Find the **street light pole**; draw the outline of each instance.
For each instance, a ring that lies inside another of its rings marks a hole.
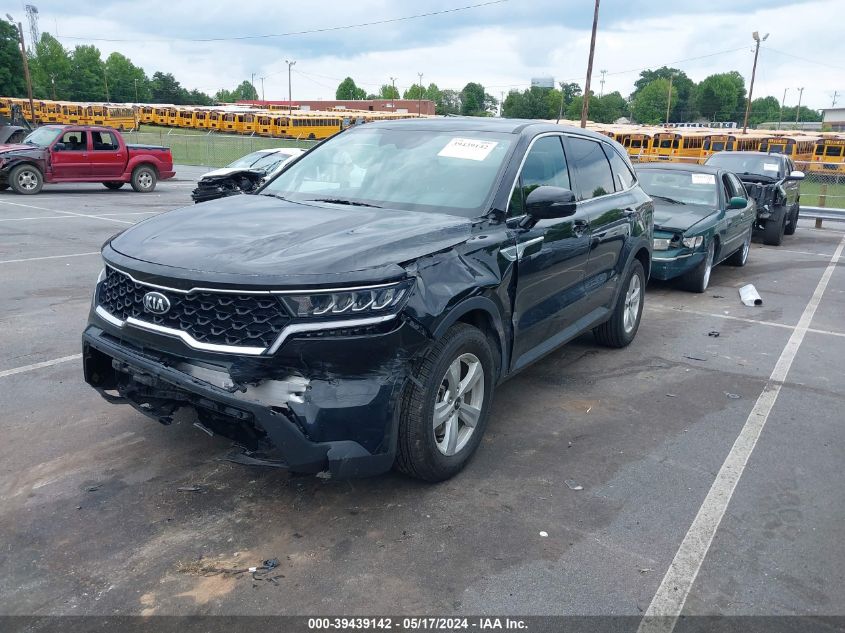
[[[787,95],[788,88],[785,88],[784,91],[781,103],[778,122],[777,129],[780,130],[782,122],[783,116],[783,112],[785,101],[786,93]]]
[[[135,102],[138,103],[139,101],[138,97],[137,78],[133,78],[134,88],[135,98]]]
[[[104,83],[105,89],[106,98],[106,102],[110,102],[110,98],[108,86],[107,74],[105,66],[103,66]]]
[[[587,70],[581,116],[580,128],[585,128],[589,109],[590,85],[593,63],[596,36],[599,10],[600,0],[595,0],[594,14]]]
[[[756,72],[756,68],[759,52],[761,42],[766,40],[770,34],[763,35],[762,40],[756,30],[752,35],[752,36],[756,43],[752,73],[743,125],[743,134],[747,133],[747,128],[751,105]]]
[[[796,117],[795,121],[797,125],[799,123],[800,111],[800,110],[803,93],[804,87],[800,87],[799,89],[798,87],[799,95],[798,104],[796,110]]]
[[[289,116],[292,112],[292,91],[291,74],[291,70],[292,66],[296,64],[296,60],[292,61],[284,60],[288,66],[289,90]]]
[[[260,77],[262,91],[261,89],[261,100],[265,102],[264,82],[265,77]]]
[[[423,73],[418,73],[419,78],[419,82],[418,105],[418,117],[421,117],[421,101],[423,89],[422,84]]]
[[[395,111],[395,82],[397,78],[393,77],[390,77],[392,87],[391,98],[391,111]]]

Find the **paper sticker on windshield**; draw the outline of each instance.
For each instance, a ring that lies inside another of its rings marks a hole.
[[[764,163],[762,168],[766,171],[778,171],[779,167],[777,163]]]
[[[483,161],[492,151],[498,144],[498,142],[464,138],[452,138],[447,145],[437,154],[439,156],[464,159],[468,160]]]
[[[711,185],[715,185],[716,181],[715,179],[715,175],[711,174],[694,173],[691,174],[692,180],[692,184]]]

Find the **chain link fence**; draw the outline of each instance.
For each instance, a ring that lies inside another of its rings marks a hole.
[[[142,145],[158,145],[170,148],[175,164],[215,167],[225,166],[243,156],[257,150],[286,147],[296,147],[308,150],[318,141],[271,138],[261,136],[224,134],[214,131],[204,132],[191,132],[167,128],[160,129],[152,128],[143,128],[139,131],[134,131],[123,133],[127,143]]]

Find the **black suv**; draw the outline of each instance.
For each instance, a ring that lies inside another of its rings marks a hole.
[[[704,164],[734,172],[741,180],[750,197],[755,200],[757,207],[757,216],[756,227],[763,230],[763,244],[777,246],[781,245],[784,235],[792,235],[796,232],[800,209],[800,182],[806,176],[803,172],[795,169],[795,164],[788,156],[778,153],[730,151],[723,151],[711,155]]]
[[[499,382],[577,335],[592,329],[598,342],[615,348],[628,345],[638,330],[651,259],[653,204],[640,188],[623,148],[607,138],[584,130],[527,121],[447,118],[374,123],[344,131],[300,157],[256,194],[226,198],[165,213],[138,224],[108,241],[101,250],[105,262],[83,339],[85,379],[111,402],[124,402],[167,425],[180,407],[194,408],[198,426],[232,439],[243,448],[242,461],[341,477],[380,473],[396,465],[405,473],[434,482],[456,474],[477,448],[487,423],[494,389]]]

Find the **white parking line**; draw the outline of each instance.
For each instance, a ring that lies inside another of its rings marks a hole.
[[[726,314],[712,313],[703,311],[688,309],[680,309],[675,307],[652,303],[646,303],[646,308],[655,309],[661,311],[668,311],[684,313],[696,315],[737,321],[751,324],[775,327],[792,330],[795,330],[797,326],[781,323],[735,316]],[[827,330],[812,328],[807,328],[807,332],[841,337],[845,337],[845,333]]]
[[[799,321],[782,352],[764,388],[718,473],[704,501],[683,540],[638,628],[638,633],[672,633],[691,589],[741,476],[755,447],[812,320],[845,247],[844,237],[833,255]]]
[[[147,215],[161,213],[158,211],[148,211],[144,212],[132,212],[110,213],[106,213],[88,216],[74,215],[52,216],[37,216],[17,218],[0,218],[0,222],[8,222],[30,220],[43,220],[66,219],[75,219],[91,217],[100,217],[104,219],[113,216],[118,216]]]
[[[54,213],[67,214],[73,216],[84,217],[125,224],[134,224],[133,222],[98,216],[94,215],[84,214],[61,210],[41,207],[32,205],[28,205],[20,203],[16,203],[0,200],[0,204],[4,204],[39,210],[49,211]]]
[[[99,255],[101,251],[94,251],[96,252],[91,252],[72,254],[61,255],[45,256],[28,258],[5,260],[0,260],[0,264],[6,264],[45,260],[78,257],[84,256]]]
[[[57,365],[65,362],[77,360],[83,358],[81,353],[46,361],[6,370],[0,371],[0,378],[18,374],[46,367]]]

